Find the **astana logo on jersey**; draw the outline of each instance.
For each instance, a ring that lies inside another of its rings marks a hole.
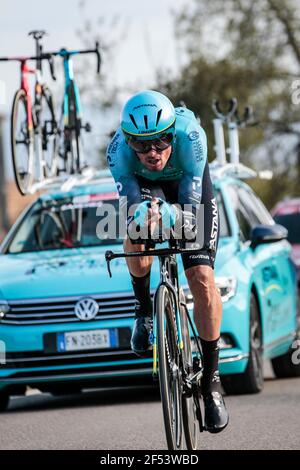
[[[209,247],[212,251],[216,251],[216,246],[218,230],[218,212],[216,200],[214,197],[211,201],[213,210],[213,216],[211,233]]]

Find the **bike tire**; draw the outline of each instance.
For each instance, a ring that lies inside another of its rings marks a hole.
[[[194,396],[183,396],[182,401],[182,411],[183,425],[187,449],[192,450],[196,450],[198,446],[199,430],[199,425],[197,417],[197,410],[195,404]],[[193,360],[191,343],[188,320],[184,305],[180,305],[181,326],[183,342],[183,352],[182,356],[185,370],[193,374]],[[180,296],[181,301],[185,302],[184,294],[181,291]]]
[[[57,172],[58,161],[57,152],[57,143],[58,145],[57,136],[58,138],[57,129],[57,125],[54,110],[54,104],[52,94],[48,88],[44,88],[42,93],[40,117],[41,138],[42,144],[42,158],[44,162],[44,167],[43,169],[44,177],[49,178],[56,176]]]
[[[34,132],[33,125],[29,127],[29,121],[27,101],[27,96],[24,90],[19,89],[14,96],[11,115],[11,146],[13,167],[16,184],[21,194],[25,195],[29,193],[34,179]]]
[[[178,352],[176,326],[173,308],[168,288],[162,284],[158,290],[156,297],[157,331],[158,353],[158,360],[159,380],[164,422],[167,444],[169,450],[177,450],[182,449],[182,398],[182,393],[181,380],[179,370],[179,356]],[[177,367],[177,371],[173,370]]]

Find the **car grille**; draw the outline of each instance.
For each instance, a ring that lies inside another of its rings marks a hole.
[[[76,364],[76,371],[81,366],[89,366],[89,370],[93,370],[91,367],[93,363],[97,363],[97,367],[95,370],[112,370],[117,367],[122,369],[123,365],[125,369],[138,365],[142,367],[146,360],[142,360],[135,355],[130,348],[129,340],[127,347],[123,349],[113,349],[105,351],[82,351],[75,353],[56,353],[50,354],[43,351],[38,351],[15,353],[7,353],[6,364],[2,365],[3,369],[44,368],[56,366],[71,366]],[[74,369],[70,369],[70,373],[74,372]],[[64,368],[64,373],[68,372]],[[57,369],[52,372],[57,373]]]
[[[10,310],[6,313],[5,318],[1,320],[1,324],[29,325],[36,324],[41,324],[73,322],[83,322],[76,315],[74,310],[77,302],[84,297],[93,298],[99,305],[99,311],[94,319],[88,322],[114,318],[124,318],[133,317],[135,301],[133,294],[120,293],[112,295],[90,295],[74,297],[49,298],[43,299],[33,299],[27,300],[9,301]]]

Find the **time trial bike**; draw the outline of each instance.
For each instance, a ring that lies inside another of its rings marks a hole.
[[[154,296],[154,308],[152,342],[153,352],[153,377],[159,376],[159,380],[166,437],[168,449],[174,450],[183,449],[183,431],[184,431],[187,448],[193,450],[197,449],[199,433],[205,430],[201,410],[201,378],[203,373],[201,345],[185,301],[185,297],[179,283],[176,255],[178,254],[195,252],[195,249],[184,248],[179,240],[169,239],[169,248],[154,249],[149,242],[145,242],[145,251],[125,253],[115,253],[108,250],[105,255],[109,274],[111,275],[110,262],[116,258],[123,258],[149,256],[158,256],[160,267],[160,280]],[[192,332],[193,342],[191,342],[190,331]]]

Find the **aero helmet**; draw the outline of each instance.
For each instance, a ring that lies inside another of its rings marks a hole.
[[[141,140],[148,139],[155,139],[160,137],[166,133],[166,132],[174,134],[174,129],[176,116],[174,107],[168,98],[164,95],[158,92],[150,90],[145,90],[134,95],[128,100],[123,109],[121,116],[121,128],[125,135],[126,136]]]

